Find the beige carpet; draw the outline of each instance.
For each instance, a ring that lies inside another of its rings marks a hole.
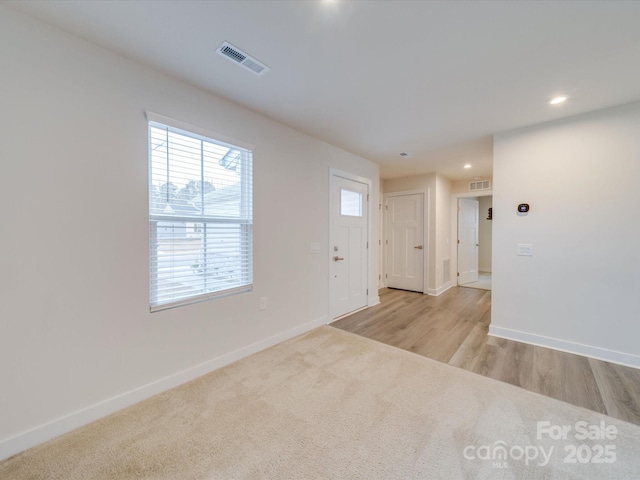
[[[215,479],[240,478],[307,479],[322,478],[405,479],[412,478],[445,479],[558,478],[631,479],[640,477],[640,427],[467,372],[420,356],[326,326],[252,356],[0,463],[0,479]],[[567,439],[537,438],[537,421],[547,422],[548,431],[568,424]],[[609,439],[582,440],[574,437],[581,432],[582,420],[589,429],[608,431]]]

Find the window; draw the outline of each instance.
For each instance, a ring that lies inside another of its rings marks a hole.
[[[341,189],[341,215],[346,216],[358,217],[362,217],[362,194],[360,193],[345,189]]]
[[[252,153],[249,149],[227,143],[171,126],[154,120],[157,116],[148,113],[149,125],[149,213],[150,235],[150,307],[154,311],[231,294],[250,291],[252,287],[253,248],[252,241]]]

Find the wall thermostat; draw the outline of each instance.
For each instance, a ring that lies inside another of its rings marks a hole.
[[[530,206],[529,208],[529,204],[524,203],[518,205],[517,210],[520,213],[525,213],[529,212]]]

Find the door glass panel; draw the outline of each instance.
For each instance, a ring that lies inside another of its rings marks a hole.
[[[351,191],[346,189],[341,189],[341,215],[346,216],[358,217],[362,217],[362,193],[358,192]]]

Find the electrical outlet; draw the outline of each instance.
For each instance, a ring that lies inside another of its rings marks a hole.
[[[531,244],[518,244],[517,247],[517,255],[520,256],[533,256],[533,245]]]
[[[259,302],[259,310],[266,310],[267,308],[267,297],[260,297]]]

